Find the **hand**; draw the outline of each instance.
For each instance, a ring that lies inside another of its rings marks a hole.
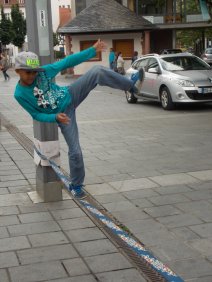
[[[59,122],[65,124],[69,124],[70,120],[70,118],[64,113],[59,113],[58,115],[57,113],[56,120]]]
[[[106,51],[107,47],[107,45],[103,40],[102,42],[99,38],[98,40],[93,46],[96,50],[96,52],[105,51]]]

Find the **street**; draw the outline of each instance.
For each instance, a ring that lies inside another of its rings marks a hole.
[[[186,281],[195,282],[212,282],[212,151],[211,147],[212,137],[212,104],[192,105],[182,105],[173,111],[164,111],[159,104],[150,102],[139,102],[135,104],[128,104],[123,92],[105,87],[97,87],[81,105],[77,111],[77,117],[86,170],[86,190],[121,222],[127,226],[133,234],[161,260]],[[33,137],[32,120],[28,113],[23,110],[13,98],[13,92],[18,79],[13,70],[9,70],[12,78],[9,82],[4,82],[1,75],[0,80],[0,113],[32,140]],[[68,171],[67,147],[63,138],[60,134],[62,168]],[[22,167],[28,168],[26,175],[30,180],[31,184],[35,184],[35,177],[32,171],[34,165],[30,159]],[[73,80],[58,76],[57,83],[63,85],[68,85]],[[10,144],[5,144],[5,148],[9,148]]]

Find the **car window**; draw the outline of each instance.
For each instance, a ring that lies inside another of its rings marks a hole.
[[[135,62],[132,66],[134,69],[141,69],[139,68],[144,67],[146,71],[146,67],[148,62],[148,58],[144,58],[146,59],[142,59],[140,60]]]
[[[157,68],[158,66],[158,62],[155,58],[151,58],[148,63],[147,71],[151,68]]]
[[[189,70],[210,70],[210,66],[208,66],[205,62],[200,59],[196,57],[192,57],[185,56],[181,57],[172,57],[162,58],[162,67],[166,70],[170,71]]]
[[[206,49],[205,53],[208,54],[212,54],[212,49]]]

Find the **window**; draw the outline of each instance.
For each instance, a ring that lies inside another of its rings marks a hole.
[[[132,57],[132,55],[134,51],[134,40],[132,39],[122,39],[120,40],[113,40],[113,49],[117,52],[121,52],[123,56],[124,59],[131,59]]]
[[[10,1],[8,0],[4,0],[4,4],[9,4]]]
[[[19,4],[25,4],[25,0],[19,0]]]
[[[146,58],[144,59],[143,59],[134,63],[133,66],[134,69],[141,69],[139,68],[144,67],[146,72],[146,69],[149,60],[150,59]]]
[[[10,13],[5,13],[6,20],[7,18],[9,21],[10,17]]]
[[[80,44],[80,51],[84,50],[92,46],[93,46],[96,41],[81,41]],[[88,61],[101,61],[102,59],[101,52],[98,52],[96,56],[96,57],[93,58]]]
[[[148,63],[148,70],[151,68],[157,68],[158,67],[158,63],[156,59],[155,58],[151,58]]]

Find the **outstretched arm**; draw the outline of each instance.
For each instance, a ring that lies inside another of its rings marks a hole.
[[[68,68],[73,67],[96,56],[97,51],[98,52],[105,51],[107,47],[106,43],[102,41],[99,39],[93,46],[87,49],[68,56],[65,58],[59,61],[52,64],[47,65],[43,66],[48,76],[53,77],[55,77],[59,72]]]

